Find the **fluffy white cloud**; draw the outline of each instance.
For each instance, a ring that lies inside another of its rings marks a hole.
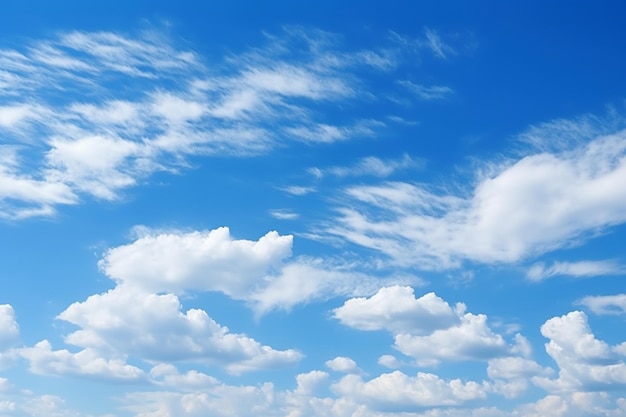
[[[67,350],[53,350],[49,341],[43,340],[32,347],[19,349],[19,355],[23,357],[29,361],[31,371],[38,374],[51,375],[77,375],[110,380],[137,380],[143,377],[143,370],[128,364],[122,359],[107,359],[100,357],[93,349],[85,349],[74,354]]]
[[[368,298],[353,298],[346,301],[344,305],[334,310],[334,316],[344,324],[362,330],[375,330],[384,329],[394,333],[428,334],[437,329],[449,327],[460,322],[458,314],[442,299],[434,293],[428,293],[416,299],[413,288],[406,286],[393,286],[382,288],[375,294]],[[464,306],[456,306],[461,310]]]
[[[553,371],[549,368],[544,368],[532,360],[524,358],[509,356],[511,357],[496,358],[489,360],[488,365],[487,372],[490,378],[495,379],[515,379],[524,378],[537,375],[550,375]]]
[[[618,417],[623,416],[626,411],[626,399],[621,398],[616,401],[612,401],[610,397],[605,393],[575,392],[571,394],[559,395],[549,395],[533,403],[523,405],[514,410],[510,415],[512,417],[586,417],[590,416],[607,417]]]
[[[489,359],[487,371],[488,375],[495,382],[491,385],[493,391],[501,394],[507,398],[515,398],[521,395],[528,387],[530,378],[537,376],[548,376],[552,374],[553,370],[549,368],[544,368],[531,359],[511,356],[508,357]]]
[[[16,323],[14,308],[8,304],[0,305],[0,348],[5,347],[17,341],[19,334],[19,327],[17,321]]]
[[[605,275],[615,275],[625,272],[624,267],[615,261],[589,261],[567,262],[556,262],[547,268],[544,263],[535,263],[527,272],[527,278],[533,281],[540,281],[555,276],[589,277]]]
[[[388,368],[395,369],[399,368],[401,365],[400,361],[395,357],[392,355],[385,354],[387,355],[384,355],[380,356],[377,362],[379,364]]]
[[[418,281],[412,277],[403,277],[377,278],[350,270],[350,266],[334,265],[319,259],[299,258],[294,261],[286,264],[274,275],[265,276],[263,284],[246,297],[258,314],[275,309],[289,309],[297,304],[304,303],[314,300],[324,299],[335,296],[353,296],[372,293],[383,282],[393,283],[398,282],[404,283]]]
[[[74,303],[61,313],[58,318],[76,325],[79,329],[66,336],[66,343],[116,355],[125,355],[149,361],[198,361],[223,367],[235,374],[247,371],[282,366],[296,362],[301,358],[301,354],[294,350],[276,350],[242,334],[231,333],[228,328],[221,326],[209,317],[205,311],[195,308],[184,312],[178,298],[172,294],[157,294],[134,291],[120,286],[106,293],[90,296],[86,301]]]
[[[359,369],[355,361],[348,357],[339,356],[331,360],[326,361],[325,365],[334,371],[340,372],[349,373],[359,372]]]
[[[415,376],[409,376],[399,371],[395,371],[391,373],[383,374],[366,382],[356,375],[348,375],[332,386],[333,390],[347,398],[354,399],[358,402],[363,402],[375,410],[391,410],[403,412],[411,411],[425,407],[457,405],[469,401],[486,397],[486,388],[481,384],[472,381],[466,382],[457,379],[446,381],[433,374],[420,372]]]
[[[596,339],[589,326],[586,314],[577,310],[560,317],[554,317],[545,322],[541,329],[542,335],[550,340],[546,345],[546,351],[556,362],[559,367],[559,376],[556,380],[540,377],[534,378],[535,383],[548,390],[556,392],[565,391],[593,391],[626,386],[626,363],[618,358],[615,349],[603,341]]]
[[[477,315],[466,313],[461,318],[461,323],[448,328],[438,329],[430,334],[422,336],[400,333],[395,336],[395,347],[404,354],[413,357],[418,364],[427,366],[439,364],[443,360],[449,361],[470,360],[484,360],[505,354],[511,350],[502,336],[493,332],[487,325],[487,317],[481,314]]]
[[[585,297],[579,301],[579,304],[583,305],[590,309],[593,313],[601,315],[615,315],[626,314],[626,294],[615,294],[617,295],[597,296],[589,296]]]
[[[465,305],[459,302],[453,310],[448,303],[433,293],[429,293],[416,299],[412,287],[392,286],[382,288],[375,294],[368,298],[353,298],[346,301],[344,305],[334,310],[334,316],[345,325],[363,330],[387,330],[394,334],[394,347],[402,353],[415,359],[419,366],[436,366],[442,361],[485,360],[510,353],[529,354],[526,338],[516,334],[516,343],[510,346],[501,335],[493,332],[487,324],[487,316],[480,314],[465,313]],[[384,363],[396,363],[385,358]]]
[[[99,264],[100,269],[109,277],[120,283],[150,291],[164,291],[180,293],[186,290],[220,291],[230,296],[241,298],[253,288],[260,284],[263,277],[273,269],[279,267],[283,259],[291,256],[293,237],[288,235],[283,237],[276,232],[270,232],[256,241],[233,239],[228,228],[223,227],[211,231],[203,232],[196,231],[187,233],[180,232],[147,234],[131,243],[108,250]]]
[[[219,291],[234,299],[247,301],[259,315],[274,309],[289,309],[297,304],[338,295],[356,295],[372,293],[380,283],[380,279],[352,271],[350,267],[329,263],[319,259],[302,257],[291,260],[293,239],[290,235],[282,236],[275,232],[270,232],[255,241],[233,238],[225,226],[211,231],[175,232],[154,232],[146,228],[140,237],[131,243],[107,250],[98,266],[107,276],[123,286],[151,292],[170,292],[179,294],[190,291]],[[396,282],[410,282],[413,278],[392,278]]]
[[[275,391],[273,385],[269,383],[259,386],[233,386],[220,383],[205,386],[211,391],[197,391],[186,393],[167,391],[137,392],[128,394],[125,399],[127,405],[123,407],[137,417],[177,417],[181,416],[192,417],[201,417],[206,415],[227,417],[236,415],[244,417],[251,416],[277,416],[281,415],[273,409]]]
[[[300,395],[313,395],[315,391],[319,388],[320,384],[326,381],[329,375],[325,372],[317,370],[315,370],[307,373],[299,374],[296,377],[297,387],[293,394]]]
[[[581,145],[570,137],[567,149],[544,150],[516,160],[509,160],[487,166],[477,173],[473,188],[454,194],[439,191],[434,187],[401,182],[389,182],[372,186],[354,186],[345,190],[349,202],[339,210],[340,215],[326,231],[340,238],[382,252],[398,263],[434,269],[455,267],[465,260],[488,263],[501,262],[516,262],[537,254],[579,243],[598,231],[626,221],[626,190],[621,185],[626,174],[626,131],[617,131],[606,134],[599,128],[592,132],[596,136]],[[552,125],[543,129],[544,136],[566,136],[572,129]],[[569,272],[576,272],[577,268],[569,268]]]

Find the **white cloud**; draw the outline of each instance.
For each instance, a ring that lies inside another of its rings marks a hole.
[[[533,360],[525,358],[512,356],[495,358],[488,361],[487,373],[490,378],[495,381],[492,385],[492,390],[503,395],[507,398],[516,398],[526,391],[528,387],[530,378],[537,376],[549,376],[554,372],[552,369],[542,367]]]
[[[8,346],[14,343],[18,340],[19,336],[19,327],[17,321],[16,323],[14,308],[8,304],[4,304],[0,306],[0,348]]]
[[[534,378],[534,382],[547,390],[555,392],[588,391],[596,391],[604,389],[615,389],[626,385],[626,363],[618,358],[613,348],[603,341],[596,339],[589,326],[586,314],[577,310],[560,317],[554,317],[545,322],[541,329],[542,335],[550,340],[546,345],[546,351],[556,362],[559,367],[559,377],[555,379],[539,377]]]
[[[344,324],[348,326],[363,330],[375,330],[384,329],[394,333],[428,334],[437,329],[447,328],[460,322],[458,315],[445,301],[432,292],[415,299],[413,287],[392,286],[382,288],[375,294],[368,298],[353,298],[346,301],[344,305],[334,310],[334,316]]]
[[[281,190],[293,195],[300,196],[315,192],[316,191],[315,187],[299,186],[288,186],[286,187],[282,187]]]
[[[0,128],[17,128],[20,123],[29,119],[37,119],[37,114],[41,109],[34,105],[26,104],[21,104],[6,106],[0,106]]]
[[[399,368],[401,365],[400,361],[395,357],[392,355],[385,354],[387,355],[384,355],[380,356],[377,362],[379,364],[388,368],[395,369]]]
[[[454,50],[442,40],[439,34],[434,30],[430,29],[426,29],[425,32],[426,41],[428,46],[436,57],[441,58],[446,58],[448,54],[454,53]]]
[[[623,398],[613,402],[607,393],[595,392],[574,392],[574,393],[562,395],[549,395],[533,403],[523,405],[515,409],[510,415],[513,417],[586,417],[590,416],[619,417],[623,415],[626,411],[626,400]]]
[[[436,85],[430,86],[425,86],[420,84],[416,84],[407,80],[403,80],[398,83],[407,89],[410,93],[414,94],[418,97],[423,100],[439,100],[443,99],[452,94],[455,91],[449,87]]]
[[[262,279],[274,269],[279,267],[284,259],[291,256],[293,238],[289,235],[283,237],[276,232],[270,232],[256,241],[233,239],[228,228],[223,227],[210,231],[204,231],[161,233],[146,234],[128,245],[118,246],[107,251],[99,264],[100,269],[109,277],[119,283],[152,291],[164,291],[180,293],[186,290],[219,291],[236,298],[241,298],[260,283]]]
[[[318,179],[325,175],[331,175],[339,177],[354,176],[361,176],[366,175],[380,177],[387,177],[399,170],[420,166],[422,162],[412,159],[409,155],[405,154],[401,158],[395,159],[382,159],[372,156],[363,158],[353,165],[348,167],[331,167],[322,169],[318,168],[310,168],[309,171],[313,173]]]
[[[43,340],[32,347],[19,349],[19,354],[30,362],[30,370],[36,374],[51,375],[76,375],[108,380],[133,381],[143,378],[143,370],[128,364],[122,359],[106,359],[100,356],[93,349],[85,349],[77,353],[73,353],[67,350],[53,350],[49,341]]]
[[[487,325],[487,317],[481,314],[477,315],[466,313],[461,318],[460,324],[444,329],[439,329],[428,335],[422,336],[400,333],[395,336],[395,347],[404,354],[413,357],[418,365],[429,366],[437,365],[442,361],[485,360],[506,354],[510,349],[502,336],[493,332]]]
[[[419,366],[436,366],[442,361],[485,360],[515,352],[525,351],[525,338],[516,335],[516,345],[510,346],[501,335],[493,332],[487,324],[487,316],[482,314],[465,313],[465,305],[458,303],[455,309],[432,292],[416,299],[412,287],[391,286],[382,288],[370,298],[353,298],[346,301],[344,305],[334,310],[334,316],[344,324],[362,330],[387,330],[394,334],[394,347],[402,353],[413,358]]]
[[[352,265],[333,264],[321,259],[301,257],[291,260],[293,239],[291,235],[283,236],[271,231],[256,241],[232,238],[228,228],[223,227],[211,231],[173,232],[153,232],[147,229],[134,242],[108,250],[99,263],[100,270],[120,285],[150,292],[170,292],[178,294],[194,291],[214,291],[221,292],[234,299],[246,301],[259,315],[275,309],[287,310],[298,304],[340,295],[352,296],[372,293],[380,283],[381,278],[375,278],[352,270]],[[392,278],[387,281],[406,282],[411,278]]]
[[[267,43],[240,53],[233,53],[207,68],[197,53],[177,46],[175,40],[155,31],[147,31],[131,36],[110,32],[72,32],[0,52],[0,130],[6,143],[23,145],[21,163],[0,170],[0,184],[36,188],[35,192],[25,193],[0,189],[0,216],[13,219],[54,215],[56,206],[76,203],[86,196],[114,200],[124,191],[159,171],[175,171],[186,166],[190,156],[216,155],[248,156],[264,152],[294,139],[311,143],[330,142],[371,135],[383,123],[373,120],[349,120],[342,126],[336,125],[315,109],[319,103],[340,103],[348,98],[360,100],[368,94],[357,73],[360,68],[388,71],[393,68],[394,55],[372,50],[347,51],[327,33],[288,28],[278,36],[266,36]]]
[[[208,384],[204,389],[211,389],[208,392],[204,390],[185,393],[166,391],[139,392],[127,394],[124,408],[138,417],[149,417],[153,416],[166,417],[201,417],[206,415],[227,417],[232,416],[280,416],[272,408],[274,401],[275,391],[273,385],[269,383],[259,386],[233,386],[219,383],[217,384]]]
[[[327,380],[329,375],[325,372],[317,370],[315,370],[307,373],[299,374],[296,377],[297,387],[293,394],[300,395],[313,395],[320,385]]]
[[[369,121],[364,121],[352,126],[345,126],[343,127],[325,124],[320,124],[304,125],[296,127],[289,127],[285,129],[286,134],[297,140],[313,143],[330,143],[349,139],[355,137],[366,137],[374,135],[373,127],[380,126],[383,122]]]
[[[340,214],[334,224],[324,230],[335,236],[384,253],[397,263],[431,269],[458,267],[465,260],[486,263],[515,262],[560,248],[572,246],[612,226],[626,221],[626,188],[621,186],[626,173],[626,131],[621,130],[609,135],[599,136],[584,144],[577,144],[565,150],[532,154],[516,161],[507,161],[487,167],[484,172],[478,173],[474,188],[453,194],[420,185],[401,182],[389,182],[372,186],[352,186],[345,191],[349,201],[337,210]]]
[[[372,293],[380,285],[381,281],[393,283],[398,282],[409,282],[415,279],[407,277],[376,278],[365,274],[352,271],[350,265],[345,266],[328,264],[322,260],[315,259],[300,258],[294,262],[284,265],[278,274],[267,278],[265,285],[251,293],[247,298],[258,313],[263,313],[275,309],[289,309],[298,304],[338,296],[353,296]]]
[[[590,277],[606,275],[616,275],[624,272],[625,268],[617,262],[608,260],[602,261],[589,261],[567,262],[556,262],[547,268],[544,263],[537,263],[531,266],[527,272],[527,278],[533,281],[540,281],[555,276]]]
[[[351,373],[359,372],[359,369],[355,361],[348,357],[338,356],[331,360],[326,361],[325,364],[326,366],[334,371],[338,372]]]
[[[486,397],[486,390],[483,385],[472,381],[464,382],[458,379],[446,381],[433,374],[420,372],[415,376],[409,376],[399,371],[395,371],[391,373],[381,375],[365,383],[359,375],[348,375],[332,386],[334,391],[349,399],[353,399],[359,403],[365,403],[374,410],[392,410],[400,412],[407,412],[417,410],[424,407],[445,406],[451,406]]]
[[[269,214],[273,217],[279,220],[294,220],[299,218],[299,214],[288,210],[286,209],[277,209],[273,210],[270,210]]]
[[[127,355],[149,361],[198,361],[223,367],[230,372],[236,374],[248,371],[287,365],[298,361],[302,355],[294,350],[276,350],[242,334],[231,333],[229,329],[218,324],[202,310],[193,308],[183,313],[179,298],[172,294],[159,294],[140,292],[119,286],[103,294],[92,295],[85,302],[75,302],[57,317],[81,328],[66,336],[65,343],[115,355]]]
[[[581,299],[578,303],[587,307],[594,313],[600,315],[615,315],[626,314],[626,294],[615,294],[617,295],[597,296],[588,296]]]
[[[452,55],[456,53],[455,49],[450,45],[444,41],[436,30],[427,27],[424,31],[424,36],[417,38],[411,38],[392,31],[390,34],[391,38],[398,44],[402,45],[403,49],[413,50],[419,54],[426,48],[431,54],[440,59],[446,59],[448,55]]]

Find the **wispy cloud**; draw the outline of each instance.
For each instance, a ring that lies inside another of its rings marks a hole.
[[[366,175],[378,177],[387,177],[400,170],[411,168],[417,168],[422,166],[424,162],[421,160],[411,158],[408,154],[404,154],[401,158],[395,159],[383,159],[372,156],[363,158],[353,165],[345,167],[311,168],[308,170],[318,178],[328,175],[340,177],[355,176],[361,176]]]
[[[471,186],[458,186],[455,192],[433,186],[403,182],[387,182],[374,185],[348,186],[344,191],[346,203],[336,208],[340,216],[324,231],[337,237],[384,253],[397,263],[437,269],[457,267],[465,260],[486,263],[516,262],[540,254],[579,243],[610,226],[626,221],[626,189],[622,185],[626,172],[626,130],[618,130],[606,135],[602,132],[586,142],[570,142],[569,148],[558,151],[534,153],[534,149],[524,157],[485,163],[476,173]],[[560,271],[583,275],[585,264],[561,267]],[[601,267],[606,271],[607,264],[592,264],[589,273]],[[547,134],[554,132],[552,127]]]
[[[285,192],[289,194],[300,196],[315,192],[316,192],[316,188],[315,187],[307,186],[287,186],[285,187],[281,187],[280,189]]]
[[[402,80],[397,82],[411,93],[414,94],[418,97],[423,100],[440,100],[445,98],[452,94],[455,91],[451,88],[446,86],[435,85],[431,86],[427,86],[420,84],[416,84],[410,81],[406,80]]]
[[[52,215],[58,205],[78,203],[87,196],[109,200],[118,199],[122,191],[137,184],[157,171],[179,171],[191,155],[223,155],[242,156],[257,155],[294,140],[309,143],[329,143],[374,135],[385,124],[378,120],[354,118],[337,125],[315,109],[319,105],[368,98],[367,86],[360,82],[357,72],[365,68],[371,71],[392,71],[401,58],[397,42],[380,48],[347,50],[339,37],[325,32],[292,27],[277,35],[266,35],[266,44],[241,52],[233,53],[209,67],[195,51],[179,47],[172,38],[156,31],[147,31],[132,36],[111,32],[71,32],[11,49],[0,50],[0,131],[6,144],[19,145],[11,150],[17,155],[12,165],[0,165],[0,217],[15,219],[39,215]]]
[[[446,59],[447,57],[456,53],[455,48],[443,40],[439,32],[431,28],[426,28],[424,31],[424,36],[415,38],[406,36],[395,32],[390,32],[390,38],[395,42],[403,47],[403,50],[411,50],[421,55],[423,51],[427,51],[438,59]]]
[[[608,275],[614,275],[626,272],[625,268],[617,262],[610,260],[605,260],[601,261],[589,261],[567,262],[556,262],[547,267],[544,263],[537,263],[531,266],[527,272],[527,278],[532,281],[539,281],[556,276],[568,276],[580,278]]]
[[[285,209],[275,209],[269,211],[269,214],[273,217],[280,220],[294,220],[299,218],[299,214],[289,210]]]
[[[578,301],[577,304],[585,306],[594,313],[600,315],[619,315],[626,314],[626,294],[615,294],[617,295],[595,296],[588,296]]]
[[[425,31],[426,43],[434,55],[441,59],[446,58],[450,54],[454,53],[454,49],[442,40],[441,36],[433,29],[426,29]]]

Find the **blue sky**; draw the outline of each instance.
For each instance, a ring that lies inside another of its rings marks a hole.
[[[0,4],[0,416],[107,416],[429,417],[626,416],[626,307],[624,242],[626,233],[626,81],[624,5],[619,2],[398,2],[249,2],[144,1],[74,2],[23,1]]]

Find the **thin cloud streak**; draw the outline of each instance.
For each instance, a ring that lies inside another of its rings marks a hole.
[[[13,164],[0,166],[6,189],[0,191],[0,217],[11,219],[54,214],[57,206],[78,203],[88,197],[104,200],[118,200],[123,192],[158,171],[178,172],[187,167],[187,159],[192,156],[227,155],[241,157],[257,155],[294,140],[311,144],[321,144],[373,136],[386,125],[378,120],[356,118],[343,125],[333,124],[315,110],[318,105],[353,100],[362,101],[368,92],[355,73],[361,69],[383,72],[393,70],[400,56],[392,51],[398,49],[345,51],[339,38],[328,33],[293,27],[276,36],[266,36],[266,44],[228,57],[210,68],[196,52],[178,47],[173,39],[155,31],[147,31],[131,36],[110,32],[69,32],[47,40],[35,41],[21,48],[0,50],[0,96],[6,104],[0,107],[0,130],[7,143],[21,145],[13,150],[18,156]],[[18,181],[36,190],[28,198],[9,189]]]

